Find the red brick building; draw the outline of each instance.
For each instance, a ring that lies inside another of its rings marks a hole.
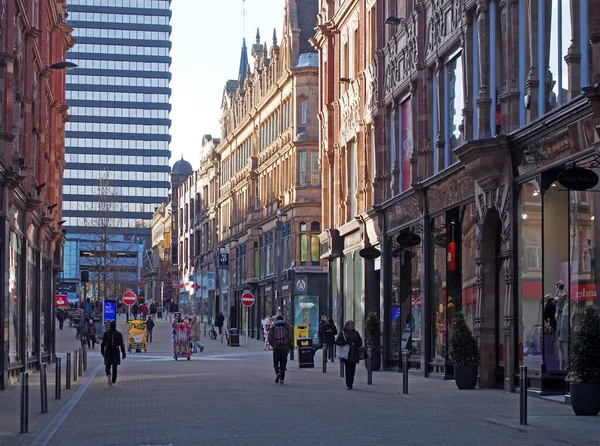
[[[50,68],[51,65],[65,61],[67,50],[74,45],[67,19],[66,2],[62,0],[30,0],[25,2],[6,0],[0,3],[0,189],[1,193],[0,220],[0,269],[7,280],[0,290],[0,320],[4,321],[4,327],[0,334],[0,383],[3,387],[20,372],[36,366],[54,355],[55,296],[54,287],[57,275],[62,269],[62,248],[65,238],[61,227],[62,175],[64,164],[64,127],[69,118],[65,101],[65,74],[61,67]]]
[[[600,269],[600,237],[596,223],[600,191],[569,188],[563,180],[576,166],[597,175],[600,162],[598,126],[600,118],[600,26],[597,1],[574,2],[470,1],[349,0],[344,2],[322,1],[314,43],[320,54],[321,125],[324,232],[320,235],[323,259],[329,259],[330,304],[337,323],[354,318],[360,328],[366,311],[376,311],[383,322],[383,364],[397,364],[401,349],[408,350],[411,367],[424,376],[447,378],[454,376],[447,341],[457,311],[463,311],[480,344],[479,386],[514,389],[519,365],[528,365],[531,385],[542,393],[564,392],[571,334],[578,328],[582,308],[599,302],[597,288]],[[410,343],[400,345],[401,332],[411,329]]]

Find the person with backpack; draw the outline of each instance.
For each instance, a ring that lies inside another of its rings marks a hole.
[[[344,325],[342,332],[338,336],[335,343],[339,346],[344,347],[339,350],[338,356],[344,364],[347,389],[352,391],[357,362],[359,362],[359,349],[362,345],[362,339],[359,333],[355,328],[354,321],[348,320]]]
[[[117,378],[117,368],[121,361],[121,357],[124,360],[126,356],[125,348],[122,334],[116,330],[116,321],[112,320],[110,322],[110,329],[104,333],[101,345],[101,353],[104,358],[106,374],[109,386],[115,386]]]
[[[275,323],[269,332],[268,339],[273,351],[273,362],[276,375],[275,383],[284,384],[285,374],[286,369],[288,352],[293,346],[293,342],[291,337],[289,328],[285,322],[283,316],[279,315],[276,319]]]

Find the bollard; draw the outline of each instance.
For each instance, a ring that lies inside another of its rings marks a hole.
[[[28,425],[29,417],[28,404],[29,400],[28,396],[29,392],[28,385],[28,372],[22,372],[21,377],[21,400],[20,423],[20,433],[28,433]]]
[[[326,373],[327,365],[327,345],[325,344],[323,344],[322,351],[322,372],[325,373]]]
[[[224,332],[225,331],[221,330],[221,343],[223,343],[224,337]]]
[[[345,377],[344,368],[344,363],[341,361],[339,361],[340,365],[340,377],[343,378]]]
[[[528,385],[527,374],[527,366],[520,366],[520,425],[527,425],[527,389]]]
[[[204,338],[208,337],[207,336],[207,324],[205,321],[204,326],[203,334],[204,332]]]
[[[78,375],[81,376],[83,375],[83,348],[79,348],[78,361]]]
[[[403,351],[402,356],[402,366],[403,380],[403,384],[402,393],[404,394],[408,394],[408,353]]]
[[[372,374],[371,349],[368,350],[368,355],[366,360],[367,364],[367,374],[368,372],[367,379],[367,383],[368,385],[372,385]]]
[[[295,346],[293,346],[290,350],[289,359],[290,361],[294,361],[295,360],[294,358]]]
[[[40,372],[40,385],[41,407],[41,413],[48,413],[48,407],[47,384],[47,364],[42,362],[42,366]]]
[[[71,389],[71,353],[69,352],[67,353],[66,354],[66,364],[65,369],[66,373],[65,380],[65,389]]]
[[[83,366],[83,370],[84,372],[88,370],[87,369],[88,350],[87,346],[84,346],[83,351],[83,358],[82,356],[83,362],[82,360]]]
[[[79,381],[78,380],[78,362],[79,357],[78,354],[78,350],[74,350],[73,355],[73,369],[72,376],[73,382]]]
[[[55,399],[61,399],[61,364],[62,358],[58,357],[56,357],[55,365]]]

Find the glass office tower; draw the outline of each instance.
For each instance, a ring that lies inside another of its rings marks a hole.
[[[68,60],[79,66],[67,73],[67,100],[72,118],[66,125],[66,155],[63,186],[63,213],[68,240],[80,239],[96,230],[98,218],[106,212],[106,201],[109,196],[111,216],[107,224],[126,239],[143,240],[149,247],[150,235],[150,224],[155,207],[167,201],[170,184],[169,149],[170,107],[170,17],[170,0],[69,0],[68,24],[74,28],[73,36],[78,42],[68,54]]]

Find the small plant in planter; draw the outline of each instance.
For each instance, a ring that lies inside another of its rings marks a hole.
[[[479,356],[477,341],[473,335],[466,322],[463,312],[459,311],[457,313],[450,332],[449,343],[449,356],[454,365],[454,371],[455,381],[459,389],[471,389],[475,388],[477,381],[477,368]]]
[[[371,352],[371,367],[373,371],[379,370],[381,366],[381,335],[379,318],[376,312],[369,312],[365,320],[365,345]]]
[[[576,415],[597,415],[600,411],[600,318],[597,307],[586,307],[583,311],[580,329],[576,331],[570,353],[570,371],[575,377],[575,382],[571,383],[571,404]]]

